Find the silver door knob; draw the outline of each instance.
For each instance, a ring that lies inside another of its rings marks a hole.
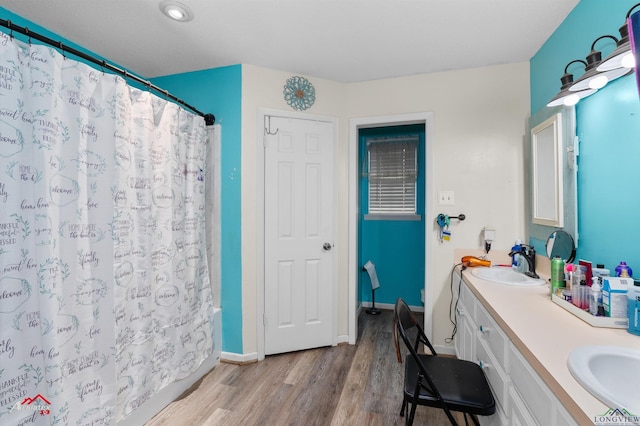
[[[326,242],[327,243],[324,243],[322,248],[323,248],[324,251],[328,251],[332,249],[332,245],[330,243]]]

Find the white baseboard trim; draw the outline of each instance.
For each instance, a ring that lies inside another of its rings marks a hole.
[[[445,345],[434,345],[434,348],[438,354],[451,355],[455,356],[455,349],[453,346]]]
[[[387,310],[393,310],[395,306],[395,304],[383,303],[376,303],[376,308]],[[409,306],[409,307],[413,312],[417,312],[424,313],[424,306]],[[362,303],[361,301],[361,309],[363,308],[367,308],[372,306],[372,303],[363,301]]]
[[[230,363],[243,364],[250,363],[258,361],[258,356],[257,352],[245,354],[241,354],[222,351],[221,356],[221,361]]]
[[[347,335],[338,335],[336,341],[336,345],[345,344],[345,343],[348,344],[349,342],[349,336]]]

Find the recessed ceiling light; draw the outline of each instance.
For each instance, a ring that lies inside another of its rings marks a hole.
[[[163,14],[171,19],[176,21],[183,22],[191,21],[194,18],[193,13],[189,7],[179,2],[172,0],[165,0],[160,3],[159,7]]]

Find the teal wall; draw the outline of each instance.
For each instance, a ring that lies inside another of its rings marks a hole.
[[[213,113],[216,117],[216,123],[221,124],[223,138],[221,150],[222,201],[221,205],[222,235],[222,277],[221,300],[223,319],[222,350],[227,352],[242,353],[242,310],[241,287],[241,269],[240,182],[241,161],[240,152],[241,128],[241,89],[242,71],[240,65],[156,78],[150,81],[205,113]],[[29,29],[92,56],[100,57],[87,49],[11,12],[0,6],[0,18]],[[17,39],[27,41],[21,34],[15,33]],[[4,27],[0,31],[9,32]],[[120,68],[119,64],[112,64]]]
[[[640,191],[635,166],[640,159],[640,101],[635,83],[634,74],[615,80],[593,95],[580,101],[576,106],[576,131],[580,141],[580,155],[578,159],[578,257],[602,264],[613,270],[619,261],[624,260],[640,272],[640,252],[637,248],[640,241],[640,223],[635,219],[640,205]],[[531,85],[531,107],[532,115],[541,109],[560,89],[560,78],[567,63],[575,59],[585,59],[594,40],[601,35],[608,34],[619,37],[618,28],[624,23],[627,11],[637,4],[637,0],[582,0],[530,61]],[[615,48],[607,39],[596,43],[596,50],[602,50],[604,58]],[[583,72],[582,65],[570,68],[576,80]],[[544,249],[544,242],[532,241],[537,248]]]
[[[425,220],[424,215],[425,201],[424,197],[425,189],[425,125],[407,125],[400,126],[363,129],[359,130],[359,163],[364,167],[366,155],[366,139],[371,137],[419,135],[418,159],[417,206],[417,213],[421,215],[421,221],[373,220],[363,220],[363,216],[368,213],[368,180],[360,170],[360,184],[359,265],[364,265],[369,259],[375,264],[380,286],[375,292],[376,303],[394,304],[398,297],[402,297],[411,306],[421,306],[420,290],[424,288],[425,264]],[[359,277],[359,301],[371,302],[371,286],[368,274],[360,270]]]
[[[603,35],[607,34],[619,38],[618,29],[625,21],[627,11],[636,4],[639,0],[581,0],[530,61],[531,116],[543,107],[559,92],[561,84],[560,79],[567,64],[576,59],[585,61],[594,40]],[[604,58],[616,47],[612,39],[602,39],[596,45],[596,50],[601,50]],[[580,64],[573,64],[568,70],[574,74],[574,80],[578,79],[584,71],[584,66]],[[606,94],[606,87],[601,92]]]
[[[225,67],[167,76],[151,79],[152,83],[166,90],[205,113],[215,114],[217,124],[222,125],[221,164],[221,296],[222,318],[222,351],[243,354],[242,335],[242,284],[241,261],[241,109],[242,74],[241,65]]]

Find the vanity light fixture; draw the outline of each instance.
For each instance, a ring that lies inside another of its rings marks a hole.
[[[569,87],[573,86],[573,74],[568,74],[568,68],[575,63],[582,63],[586,68],[587,62],[580,60],[574,60],[567,64],[564,70],[564,74],[561,78],[561,82],[562,84],[560,92],[547,104],[548,107],[561,106],[561,105],[570,106],[575,105],[579,100],[596,92],[598,90],[589,88],[581,91],[569,91]]]
[[[630,42],[629,31],[627,22],[633,10],[638,7],[640,3],[638,3],[631,8],[627,13],[625,23],[618,29],[621,37],[617,44],[616,49],[612,52],[607,57],[597,68],[597,70],[602,72],[620,68],[626,68],[630,69],[635,67],[635,61]]]
[[[610,35],[604,35],[597,38],[592,44],[590,54],[586,57],[587,63],[585,73],[568,89],[571,91],[579,91],[589,89],[599,89],[605,86],[607,83],[625,75],[632,71],[632,69],[626,68],[619,68],[601,72],[596,68],[602,63],[602,55],[601,51],[595,50],[595,46],[598,41],[607,38],[611,38],[617,43],[618,39]]]
[[[184,22],[191,21],[194,17],[193,13],[189,7],[177,1],[173,0],[165,0],[159,3],[159,7],[162,13],[169,18],[176,21],[180,22]]]

